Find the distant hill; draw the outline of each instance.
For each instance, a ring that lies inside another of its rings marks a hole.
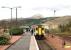
[[[47,21],[44,23],[49,24],[51,23],[52,24],[64,24],[68,23],[71,19],[71,16],[61,16],[63,17],[56,18],[53,20]]]
[[[37,14],[35,15],[34,15],[28,19],[39,19],[44,18],[41,14]]]
[[[47,21],[55,19],[57,17],[53,18],[55,17],[48,17],[46,18],[35,19],[29,18],[31,19],[27,18],[18,18],[17,23],[17,25],[20,25],[18,26],[23,25],[30,25],[37,24],[41,24]],[[16,24],[16,20],[14,19],[13,18],[11,23],[10,19],[5,20],[7,19],[3,20],[0,21],[0,26],[4,26],[2,27],[7,26],[9,27],[10,26],[15,26]]]

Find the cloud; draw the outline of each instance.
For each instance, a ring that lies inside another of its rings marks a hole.
[[[18,18],[22,17],[26,17],[24,18],[32,16],[36,14],[42,14],[44,16],[53,16],[53,11],[55,8],[56,12],[57,10],[56,15],[68,15],[69,14],[70,16],[71,11],[70,13],[71,7],[71,1],[69,0],[0,0],[0,6],[3,7],[1,6],[13,7],[20,6],[23,8],[19,9],[18,10]],[[8,9],[4,9],[0,8],[0,19],[9,18],[10,18],[10,10]],[[13,18],[15,18],[15,9],[13,9]],[[69,10],[66,10],[67,9]],[[64,12],[64,10],[65,10],[65,11]],[[67,12],[67,13],[66,14],[66,12]]]

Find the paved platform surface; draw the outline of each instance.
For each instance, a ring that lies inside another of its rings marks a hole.
[[[14,44],[10,47],[6,50],[29,50],[30,42],[31,37],[31,33],[27,32],[26,32],[21,39]]]
[[[39,50],[39,48],[36,40],[34,36],[31,36],[30,45],[30,46],[29,50]]]

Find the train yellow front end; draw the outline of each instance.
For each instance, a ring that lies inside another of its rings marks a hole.
[[[35,29],[35,38],[38,39],[44,39],[45,30],[44,26],[40,25],[38,25]]]

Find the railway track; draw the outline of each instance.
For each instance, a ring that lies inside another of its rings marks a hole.
[[[52,49],[47,43],[46,44],[44,40],[37,40],[37,45],[38,43],[39,50],[52,50]]]
[[[46,43],[45,40],[36,40],[39,48],[39,50],[54,50],[51,46]]]

